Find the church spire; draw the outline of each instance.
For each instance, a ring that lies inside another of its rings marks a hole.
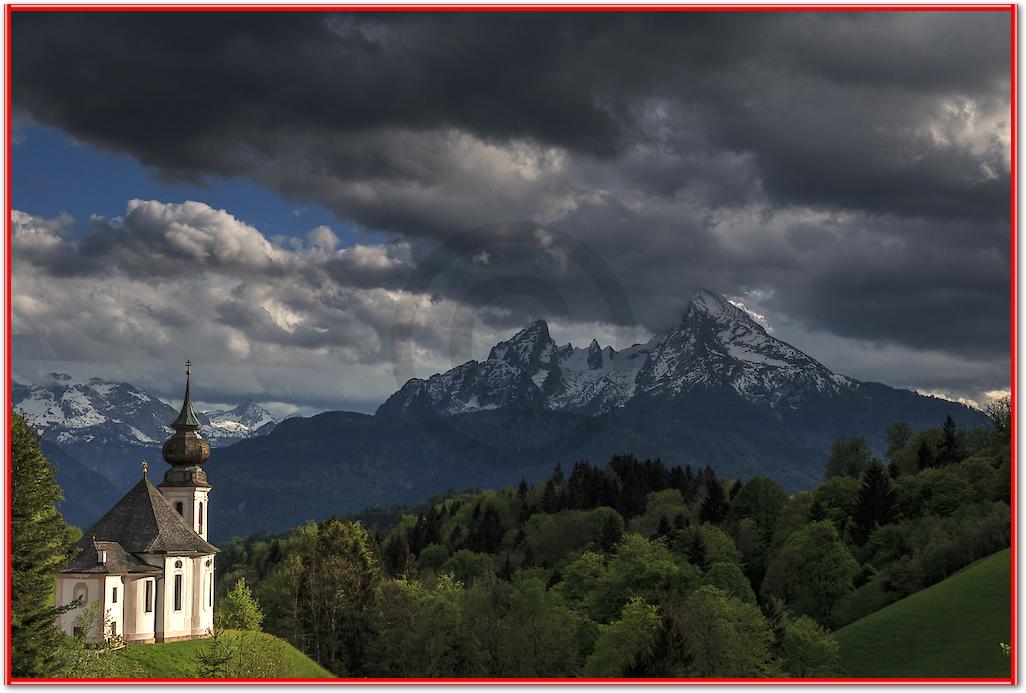
[[[173,482],[177,484],[200,482],[205,485],[205,475],[199,467],[208,459],[210,452],[209,445],[198,432],[200,423],[194,411],[191,400],[191,361],[186,361],[186,383],[184,399],[181,410],[176,420],[169,425],[175,431],[165,442],[162,449],[163,458],[174,468],[165,475],[165,484]],[[179,471],[172,472],[176,467]]]
[[[191,369],[192,365],[191,360],[186,360],[186,384],[184,398],[181,410],[177,418],[171,425],[176,431],[185,430],[195,430],[200,427],[200,423],[194,412],[191,401],[190,389]]]

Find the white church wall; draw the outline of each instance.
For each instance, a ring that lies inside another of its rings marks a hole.
[[[166,556],[165,561],[165,572],[163,596],[163,618],[162,641],[169,641],[193,637],[192,605],[194,597],[194,562],[190,557],[176,556]],[[176,576],[180,577],[180,598],[176,609],[175,592]]]
[[[156,609],[157,593],[157,582],[155,578],[147,576],[129,579],[125,586],[126,595],[125,612],[125,638],[127,642],[153,642],[155,638]],[[150,585],[149,611],[147,611],[146,585]]]
[[[205,635],[213,630],[213,609],[211,602],[213,579],[213,556],[202,556],[194,559],[193,573],[196,577],[193,603],[192,621],[193,635]]]
[[[125,588],[121,576],[104,576],[104,600],[103,609],[109,622],[105,636],[116,635],[124,636],[124,622]]]
[[[84,593],[84,599],[82,605],[59,616],[56,624],[59,629],[70,635],[74,635],[75,621],[82,613],[86,607],[101,598],[103,592],[104,580],[102,575],[89,574],[71,575],[58,575],[57,580],[55,600],[58,606],[63,606],[71,603],[79,593]]]

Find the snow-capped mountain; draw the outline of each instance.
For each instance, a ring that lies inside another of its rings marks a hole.
[[[770,334],[751,316],[714,293],[702,290],[688,303],[679,324],[643,343],[618,351],[594,341],[586,348],[556,345],[544,321],[537,320],[508,340],[493,347],[486,362],[471,361],[425,380],[411,379],[378,410],[385,415],[419,414],[448,415],[498,408],[539,408],[601,414],[622,406],[639,396],[669,399],[688,392],[729,391],[750,402],[774,407],[795,406],[810,395],[835,395],[857,384],[848,378],[834,373],[814,359]]]
[[[602,464],[621,452],[699,469],[710,464],[720,477],[745,480],[768,475],[794,491],[821,483],[832,444],[841,439],[861,435],[880,456],[886,448],[885,429],[900,420],[917,430],[941,425],[949,415],[966,430],[989,424],[985,414],[961,404],[836,374],[815,359],[769,334],[755,319],[720,296],[702,290],[687,305],[678,324],[647,341],[619,351],[594,341],[584,348],[555,344],[544,321],[532,322],[513,337],[494,346],[485,360],[468,362],[430,378],[409,380],[371,416],[338,411],[283,422],[270,435],[245,441],[219,451],[217,525],[226,535],[290,527],[312,517],[415,502],[452,488],[495,488],[548,475],[557,462],[567,468],[580,459]],[[308,491],[314,478],[318,493]],[[297,496],[310,501],[296,505]]]
[[[96,444],[101,445],[160,446],[169,434],[168,424],[176,418],[178,411],[162,400],[130,384],[109,381],[99,378],[77,380],[66,374],[50,373],[42,384],[33,386],[16,383],[12,385],[12,404],[41,435],[60,445]],[[203,425],[202,433],[213,446],[224,446],[248,437],[267,433],[277,422],[268,412],[250,400],[232,409],[206,412],[198,415]]]
[[[202,435],[214,446],[223,446],[242,439],[268,434],[278,422],[269,412],[252,401],[248,399],[233,409],[204,411],[198,416],[205,425],[201,430]]]
[[[160,445],[167,436],[166,424],[174,420],[178,413],[165,402],[127,383],[116,383],[97,378],[82,381],[61,373],[50,373],[42,384],[35,386],[12,383],[12,404],[39,433],[59,444],[82,443],[119,443],[135,445]]]

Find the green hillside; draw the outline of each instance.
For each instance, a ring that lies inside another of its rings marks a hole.
[[[835,633],[840,645],[841,663],[847,675],[858,677],[1010,677],[1009,658],[1002,653],[999,644],[1010,642],[1010,550],[1006,549],[980,560],[945,580],[846,626]]]
[[[254,667],[244,676],[256,678],[332,678],[332,674],[318,665],[285,641],[270,634],[259,632],[248,632],[246,636],[244,653],[245,661],[254,663]],[[116,654],[133,673],[141,670],[142,676],[154,678],[194,678],[198,676],[197,655],[208,647],[207,640],[192,640],[179,642],[128,646]],[[235,637],[239,635],[239,631],[226,631],[225,635]]]

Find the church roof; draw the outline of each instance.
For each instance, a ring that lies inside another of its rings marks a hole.
[[[98,542],[115,542],[128,553],[212,554],[218,552],[217,548],[210,544],[189,527],[165,497],[145,478],[145,477],[130,490],[99,520],[87,531],[74,547],[80,551],[93,550],[92,544],[94,539]]]
[[[90,541],[67,566],[62,572],[69,573],[102,573],[114,575],[135,574],[160,574],[161,568],[147,564],[124,550],[122,546],[116,542],[104,541]],[[101,562],[98,554],[101,550],[106,552],[105,560]]]

